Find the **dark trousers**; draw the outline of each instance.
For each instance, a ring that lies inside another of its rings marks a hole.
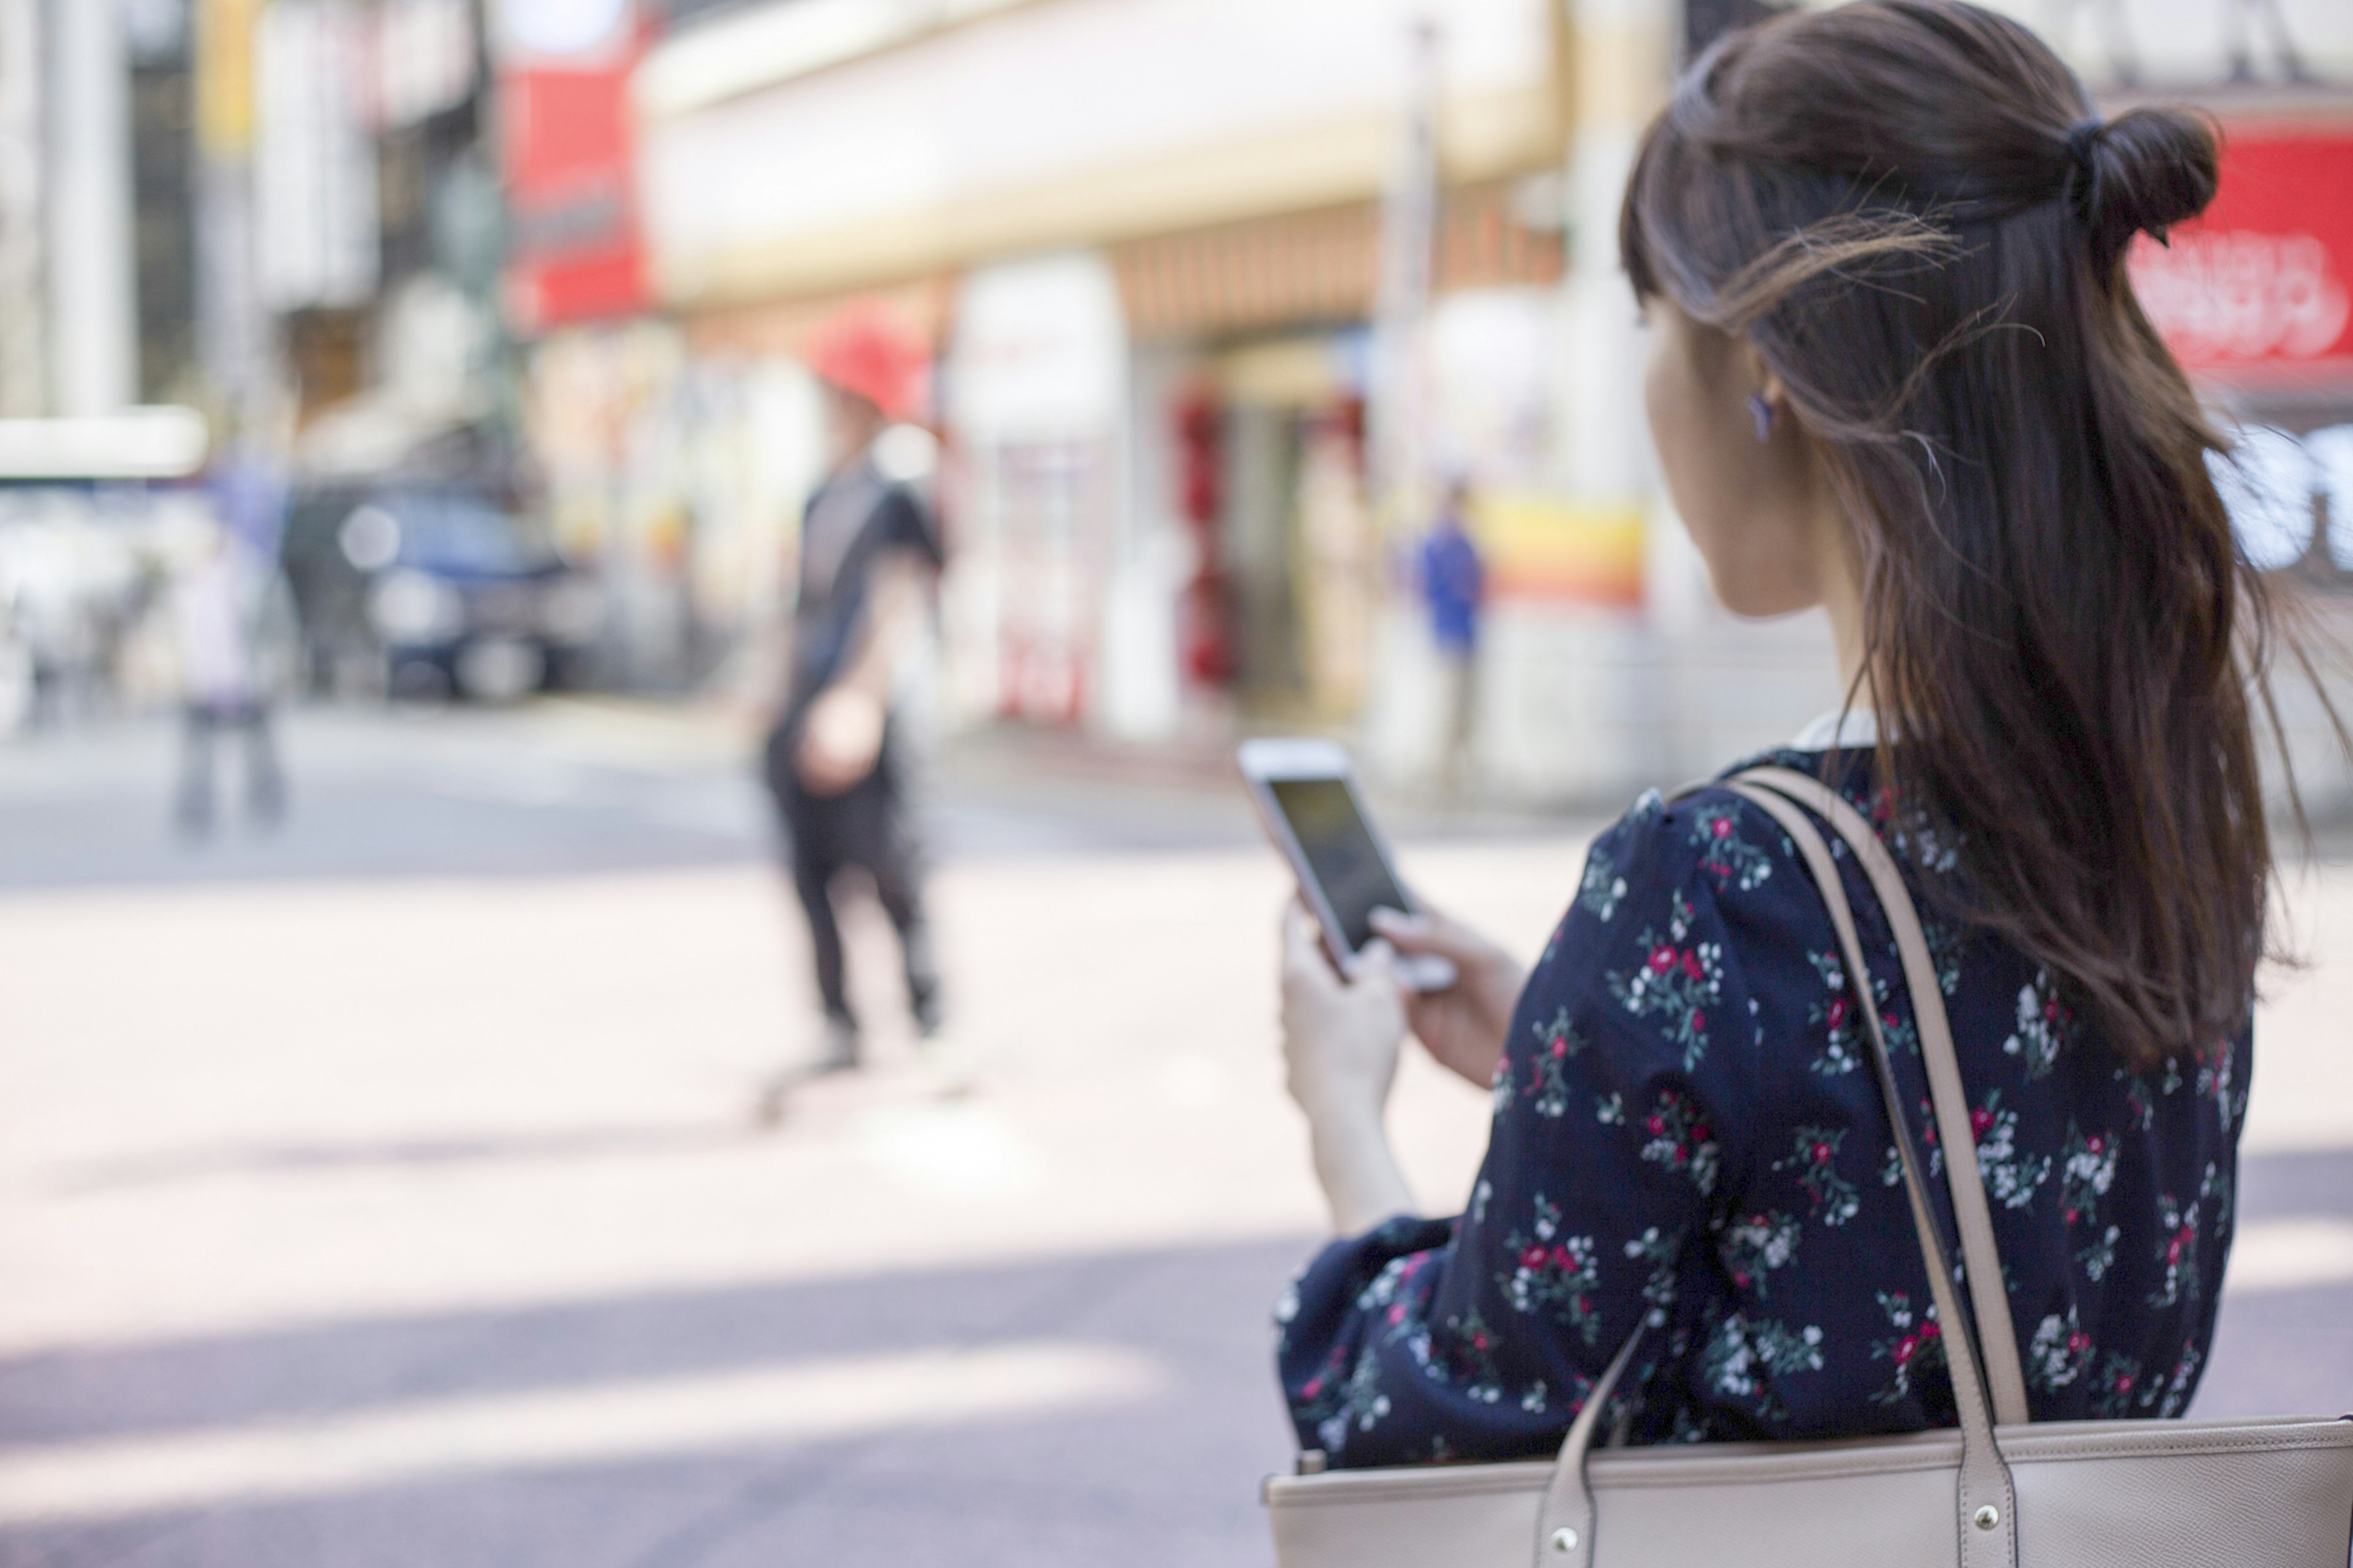
[[[259,822],[274,823],[284,812],[284,784],[276,752],[269,707],[259,701],[236,703],[191,703],[185,708],[181,770],[175,816],[182,831],[197,836],[209,831],[215,819],[216,739],[224,731],[239,731],[244,740],[244,779],[248,816]]]
[[[901,942],[910,1008],[921,1031],[931,1034],[940,1022],[939,977],[923,898],[923,855],[902,762],[888,743],[873,773],[837,796],[818,796],[806,791],[791,766],[791,733],[782,730],[769,742],[765,772],[787,841],[793,885],[807,918],[820,998],[828,1017],[855,1026],[846,990],[844,952],[835,902],[835,889],[841,873],[854,867],[866,871]]]

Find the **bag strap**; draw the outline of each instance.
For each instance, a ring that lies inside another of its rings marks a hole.
[[[1732,782],[1762,786],[1797,802],[1826,819],[1858,858],[1894,934],[1917,1027],[1950,1199],[1959,1235],[1978,1342],[1991,1390],[1995,1419],[2000,1425],[2022,1425],[2031,1421],[2015,1331],[1975,1146],[1973,1128],[1940,983],[1914,901],[1895,864],[1875,832],[1854,807],[1820,780],[1785,767],[1760,767],[1745,771]],[[1876,1018],[1866,971],[1858,975],[1856,1003]]]
[[[1788,781],[1813,786],[1815,782],[1784,768],[1750,770],[1722,785],[1771,816],[1791,837],[1824,899],[1857,993],[1940,1327],[1961,1426],[1962,1452],[1957,1500],[1957,1563],[1963,1568],[2017,1568],[2014,1489],[1997,1441],[1982,1367],[1958,1296],[1906,1117],[1844,883],[1818,828],[1780,788]],[[1638,1325],[1588,1394],[1562,1446],[1540,1507],[1534,1561],[1537,1568],[1591,1568],[1599,1523],[1584,1467],[1603,1412],[1644,1339],[1646,1322]],[[1924,1000],[1908,961],[1905,968],[1926,1046],[1928,1009],[1934,1007],[1947,1060],[1952,1062],[1950,1036],[1916,915],[1898,876],[1889,918],[1900,908],[1916,941],[1928,987]],[[1866,824],[1848,807],[1848,814],[1874,847],[1879,844]],[[2006,1300],[1999,1321],[2009,1331]],[[1853,844],[1844,823],[1831,822]],[[1957,1168],[1947,1152],[1948,1179]]]

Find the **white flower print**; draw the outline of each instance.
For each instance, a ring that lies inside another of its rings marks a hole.
[[[1650,1226],[1641,1236],[1624,1244],[1628,1258],[1649,1261],[1652,1265],[1651,1274],[1642,1289],[1642,1296],[1649,1308],[1645,1321],[1652,1327],[1662,1326],[1677,1299],[1677,1268],[1683,1238],[1682,1230],[1662,1234],[1657,1226]]]
[[[1567,1009],[1559,1008],[1551,1023],[1533,1026],[1537,1041],[1530,1059],[1529,1080],[1525,1092],[1531,1099],[1531,1110],[1539,1116],[1556,1120],[1567,1111],[1570,1099],[1567,1067],[1587,1046],[1583,1038],[1569,1026]]]
[[[1391,1411],[1391,1401],[1379,1390],[1379,1370],[1376,1350],[1368,1344],[1356,1362],[1343,1389],[1343,1398],[1335,1413],[1319,1424],[1318,1430],[1327,1453],[1344,1452],[1351,1428],[1357,1432],[1368,1432]]]
[[[2095,1224],[2099,1200],[2105,1195],[2114,1181],[2118,1152],[2115,1135],[2106,1133],[2084,1134],[2071,1117],[2067,1126],[2067,1142],[2061,1168],[2062,1219],[2070,1226]]]
[[[1723,1320],[1701,1353],[1702,1370],[1709,1386],[1719,1394],[1755,1401],[1759,1413],[1768,1419],[1786,1418],[1787,1407],[1767,1381],[1823,1368],[1822,1331],[1813,1324],[1797,1330],[1771,1321],[1751,1321],[1746,1315],[1736,1311]]]
[[[2018,1114],[2001,1108],[2000,1089],[1989,1091],[1983,1105],[1970,1114],[1980,1171],[1989,1196],[2010,1209],[2027,1208],[2053,1169],[2053,1157],[2021,1152],[2017,1142]]]
[[[2088,1279],[2094,1283],[2103,1281],[2109,1268],[2113,1267],[2120,1231],[2118,1226],[2111,1225],[2096,1238],[2075,1257]]]
[[[1593,913],[1605,923],[1611,919],[1629,889],[1625,879],[1617,873],[1614,863],[1603,858],[1598,846],[1588,857],[1577,901],[1579,906]]]
[[[1561,1209],[1539,1194],[1534,1195],[1531,1225],[1525,1232],[1515,1228],[1504,1239],[1511,1272],[1496,1276],[1496,1283],[1508,1305],[1523,1314],[1535,1315],[1546,1310],[1578,1329],[1588,1344],[1598,1340],[1599,1321],[1593,1294],[1599,1280],[1594,1237],[1560,1235]]]
[[[1754,1289],[1760,1298],[1767,1296],[1769,1273],[1788,1265],[1796,1256],[1801,1231],[1799,1221],[1775,1209],[1736,1220],[1726,1226],[1716,1242],[1718,1256],[1736,1289]]]
[[[1907,1292],[1876,1291],[1875,1296],[1882,1312],[1894,1332],[1872,1345],[1871,1359],[1892,1362],[1894,1369],[1889,1384],[1870,1395],[1874,1404],[1894,1405],[1911,1396],[1914,1374],[1945,1363],[1945,1349],[1934,1304],[1915,1311]]]
[[[2017,999],[2016,1027],[2001,1047],[2007,1055],[2021,1058],[2029,1082],[2049,1075],[2057,1062],[2070,1017],[2061,1004],[2048,971],[2039,969],[2032,982],[2021,989]]]
[[[1662,1089],[1657,1104],[1643,1125],[1648,1136],[1640,1152],[1641,1159],[1687,1176],[1704,1195],[1713,1194],[1719,1165],[1720,1147],[1711,1137],[1704,1109],[1677,1089]]]
[[[1843,1226],[1861,1211],[1860,1198],[1854,1184],[1837,1171],[1835,1163],[1846,1130],[1806,1126],[1796,1129],[1791,1154],[1771,1164],[1774,1172],[1793,1171],[1797,1184],[1811,1200],[1810,1215],[1833,1227]]]
[[[1744,891],[1753,890],[1771,878],[1772,863],[1766,851],[1747,842],[1738,832],[1739,805],[1734,803],[1703,805],[1696,809],[1691,844],[1703,848],[1698,866],[1714,876],[1719,887],[1731,886]]]
[[[2042,1319],[2024,1355],[2026,1381],[2031,1388],[2049,1392],[2070,1386],[2086,1372],[2093,1351],[2092,1339],[2081,1329],[2076,1310],[2072,1304],[2064,1314],[2050,1314]]]
[[[1708,1043],[1708,1010],[1721,999],[1722,945],[1704,942],[1683,946],[1696,915],[1678,889],[1671,895],[1671,921],[1663,939],[1651,930],[1644,930],[1638,941],[1646,952],[1645,962],[1629,974],[1612,972],[1604,976],[1611,993],[1630,1015],[1662,1017],[1665,1037],[1682,1049],[1684,1071],[1694,1071],[1705,1055]]]
[[[1815,1072],[1832,1077],[1854,1071],[1862,1061],[1857,1010],[1852,999],[1842,961],[1835,952],[1808,952],[1807,957],[1828,993],[1823,1001],[1814,1004],[1809,1014],[1810,1021],[1824,1027],[1825,1046],[1810,1065]]]

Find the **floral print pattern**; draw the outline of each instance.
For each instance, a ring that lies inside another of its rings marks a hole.
[[[2021,989],[2018,996],[2015,1031],[2003,1043],[2004,1053],[2022,1058],[2028,1080],[2044,1077],[2055,1068],[2069,1016],[2061,1004],[2048,972],[2038,969],[2033,981]]]
[[[1869,1395],[1873,1403],[1883,1405],[1898,1405],[1914,1398],[1914,1377],[1945,1366],[1945,1350],[1934,1304],[1926,1304],[1915,1312],[1909,1292],[1876,1292],[1877,1304],[1892,1331],[1873,1342],[1871,1359],[1891,1363],[1894,1368],[1888,1382]]]
[[[1529,1080],[1526,1089],[1532,1112],[1539,1116],[1556,1119],[1567,1110],[1572,1092],[1568,1076],[1568,1066],[1584,1048],[1585,1043],[1570,1024],[1566,1007],[1557,1010],[1551,1023],[1536,1028],[1538,1040],[1529,1060]]]
[[[1772,874],[1772,860],[1765,850],[1747,841],[1738,831],[1739,808],[1728,803],[1702,805],[1695,808],[1690,843],[1702,848],[1697,866],[1715,879],[1719,887],[1731,886],[1746,892],[1762,885]]]
[[[1908,990],[1889,931],[1851,854],[1836,854],[1856,910],[1867,973],[1851,974],[1811,879],[1777,823],[1727,791],[1704,791],[1670,805],[1652,794],[1594,846],[1574,900],[1526,985],[1494,1080],[1490,1151],[1461,1216],[1398,1219],[1324,1248],[1278,1307],[1279,1364],[1300,1442],[1344,1466],[1534,1458],[1552,1453],[1602,1370],[1639,1324],[1651,1331],[1610,1415],[1635,1443],[1831,1436],[1948,1425],[1955,1419],[1944,1336],[1915,1238],[1861,1008],[1871,1006],[1889,1038],[1912,1142],[1937,1182],[1944,1172]],[[2158,1417],[2186,1409],[2205,1363],[2231,1236],[2236,1145],[2247,1100],[2248,1031],[2144,1074],[2124,1069],[2045,973],[1987,931],[1952,924],[1922,899],[1938,986],[1947,996],[2035,1418]],[[1965,856],[1871,784],[1869,755],[1833,759],[1838,786],[1872,816],[1915,885],[1958,875]],[[1814,773],[1820,753],[1766,758]]]
[[[1663,937],[1646,928],[1639,940],[1644,961],[1629,974],[1611,973],[1608,978],[1610,992],[1630,1015],[1662,1019],[1664,1037],[1681,1050],[1685,1072],[1694,1068],[1708,1049],[1708,1009],[1720,999],[1722,945],[1712,942],[1686,942],[1696,918],[1693,907],[1679,889],[1672,893],[1669,921]]]

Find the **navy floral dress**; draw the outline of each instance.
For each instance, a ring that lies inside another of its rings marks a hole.
[[[1524,989],[1494,1084],[1492,1142],[1465,1214],[1451,1219],[1397,1218],[1315,1257],[1278,1306],[1280,1373],[1300,1443],[1346,1467],[1547,1456],[1638,1321],[1654,1325],[1612,1411],[1634,1442],[1862,1436],[1955,1422],[1940,1335],[1858,1008],[1881,1010],[1919,1146],[1942,1175],[1916,1036],[1893,938],[1851,854],[1833,837],[1873,972],[1858,988],[1807,868],[1777,823],[1729,792],[1707,789],[1671,805],[1651,793],[1592,848],[1579,890]],[[2179,1415],[2194,1392],[2211,1335],[2232,1224],[2236,1144],[2248,1094],[2251,1029],[2178,1063],[2134,1075],[2055,999],[2050,976],[1995,938],[1943,921],[1920,899],[1954,1030],[2035,1420]],[[1954,871],[1950,848],[1896,827],[1870,791],[1867,752],[1832,754],[1830,777],[1876,823],[1915,883]],[[1823,754],[1788,752],[1760,758],[1816,773]],[[1958,1238],[1939,1182],[1936,1202],[1954,1258]]]

